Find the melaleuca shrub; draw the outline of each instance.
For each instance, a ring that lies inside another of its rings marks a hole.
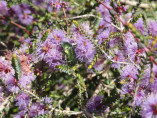
[[[6,1],[2,0],[0,3],[0,58],[0,117],[7,117],[24,118],[39,117],[104,117],[141,117],[146,118],[157,117],[157,89],[156,85],[157,81],[157,62],[156,58],[157,48],[157,35],[156,8],[153,4],[151,9],[146,7],[151,3],[142,1],[137,2],[135,7],[130,1],[126,2],[114,0],[64,0],[36,0]],[[150,15],[150,10],[153,10]]]

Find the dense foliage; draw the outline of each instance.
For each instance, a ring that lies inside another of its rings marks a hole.
[[[123,0],[35,0],[1,0],[0,3],[0,118],[52,118],[77,118],[114,118],[125,117],[136,118],[140,117],[147,118],[157,118],[157,28],[157,19],[156,15],[157,5],[141,0],[124,2]]]

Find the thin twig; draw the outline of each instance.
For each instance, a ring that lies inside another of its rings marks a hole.
[[[30,36],[31,34],[26,28],[18,24],[13,21],[11,21],[12,24],[18,27],[23,30]]]
[[[84,108],[83,113],[89,118],[97,118],[94,116],[85,109]]]
[[[10,100],[12,96],[8,96],[5,100],[0,106],[0,114],[3,110],[3,108],[4,110],[6,106],[10,101],[8,100]]]
[[[67,17],[67,16],[64,8],[63,7],[64,18],[68,18]],[[66,20],[65,23],[66,21],[67,30],[68,32],[68,21],[69,20],[65,19]]]
[[[123,29],[117,26],[111,22],[107,21],[108,20],[103,19],[104,21],[110,24],[114,27],[118,29],[119,31],[123,31]]]
[[[129,54],[128,57],[132,64],[139,69],[140,69],[140,66],[139,66],[133,62],[134,61],[130,58]]]
[[[99,83],[92,96],[90,99],[91,99],[97,95],[101,90],[103,86],[103,80],[101,79]],[[110,68],[110,64],[107,64],[105,68],[102,73],[105,73],[105,77],[106,76],[108,75],[106,74]]]
[[[82,15],[69,18],[65,18],[64,20],[72,20],[83,18],[96,17],[94,18],[104,19],[102,18],[101,18],[95,15],[91,14],[84,14],[86,15]],[[63,21],[63,20],[59,20],[62,21]]]
[[[82,111],[77,111],[79,112],[75,111],[71,111],[63,110],[56,109],[52,107],[50,111],[48,112],[50,113],[54,112],[58,114],[58,115],[62,114],[70,116],[71,115],[78,115],[82,114]]]
[[[59,116],[59,114],[70,115],[78,115],[82,114],[82,111],[77,111],[79,112],[74,111],[70,111],[57,109],[52,107],[53,106],[48,107],[52,110],[49,111],[49,115],[50,114],[53,112],[57,113]],[[29,94],[30,95],[41,102],[43,102],[43,100],[33,93],[31,91],[23,89],[22,91]]]
[[[124,25],[126,25],[126,23],[125,23],[119,18],[118,14],[114,9],[110,8],[105,4],[101,1],[100,0],[96,0],[101,4],[105,7],[105,8],[109,10],[109,12],[113,15]]]

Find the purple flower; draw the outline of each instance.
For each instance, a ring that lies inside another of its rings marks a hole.
[[[89,35],[87,36],[93,36],[93,32],[90,28],[90,25],[87,23],[82,23],[81,26],[85,33]]]
[[[154,74],[154,78],[157,79],[157,65],[153,64],[153,68],[152,69]]]
[[[75,40],[76,44],[75,51],[76,54],[78,59],[79,59],[79,61],[83,62],[87,62],[85,63],[88,64],[92,61],[94,57],[96,52],[94,48],[94,46],[89,39],[85,39],[87,38],[85,37],[79,36],[81,37],[77,37],[78,39],[79,40]]]
[[[109,36],[110,35],[110,31],[108,29],[106,30],[105,30],[100,34],[97,36],[98,41],[99,40],[98,44],[101,45],[102,42],[106,40]]]
[[[104,59],[102,58],[98,58],[98,59],[94,66],[93,66],[95,70],[100,71],[103,69],[104,65]]]
[[[39,103],[35,103],[33,104],[32,104],[29,110],[29,114],[28,112],[29,117],[34,117],[35,116],[42,115],[47,112],[44,110],[44,105],[42,105]]]
[[[79,28],[74,25],[72,25],[72,32],[78,35],[85,36],[89,35],[87,36],[92,37],[93,36],[93,32],[90,28],[89,24],[87,23],[83,23],[81,24],[80,25],[81,28]],[[84,35],[85,32],[86,35]],[[83,29],[83,34],[82,32]]]
[[[13,77],[15,73],[14,69],[12,68],[11,63],[9,60],[6,60],[2,57],[0,57],[0,78],[1,76],[0,80],[1,78],[4,82],[5,81],[8,79]]]
[[[42,100],[45,102],[43,103],[49,104],[53,101],[52,100],[51,98],[46,96],[47,97],[42,97]]]
[[[132,42],[135,42],[134,36],[130,33],[132,32],[127,32],[125,35],[125,40],[126,38],[125,43],[127,45],[132,45]]]
[[[7,88],[9,91],[14,93],[18,93],[20,89],[19,90],[18,84],[18,80],[17,82],[16,78],[13,77],[8,79],[5,81],[5,84]]]
[[[57,0],[48,0],[48,3],[47,8],[49,12],[58,11],[62,8],[65,8],[68,4],[68,3],[63,1]]]
[[[141,114],[143,118],[153,118],[151,117],[157,118],[157,95],[154,93],[152,93],[149,95],[148,96],[141,106],[142,107]]]
[[[121,50],[115,49],[114,48],[113,53],[114,57],[113,55],[112,59],[113,60],[120,62],[126,62],[127,61],[124,56],[125,56],[123,51]],[[120,69],[121,65],[120,63],[113,63],[111,66],[111,67]]]
[[[127,6],[122,5],[122,8],[124,12],[126,12],[128,8]]]
[[[14,118],[23,118],[26,114],[27,110],[23,110],[19,111],[16,115],[15,113]]]
[[[135,24],[134,22],[135,27],[144,35],[146,35],[146,31],[143,20],[141,19],[143,18],[139,18],[136,22]]]
[[[44,106],[45,107],[43,104],[37,103],[33,103],[30,107],[29,109],[28,107],[30,100],[28,99],[30,99],[27,95],[23,95],[23,92],[22,95],[21,95],[17,98],[18,102],[16,104],[20,107],[21,111],[20,111],[13,117],[18,118],[20,118],[25,116],[26,114],[27,113],[28,113],[28,117],[32,117],[30,118],[37,116],[42,115],[48,112],[44,110]],[[26,104],[27,107],[25,107]]]
[[[150,81],[152,83],[150,87],[152,93],[153,92],[157,92],[157,79]]]
[[[154,78],[153,76],[153,81],[149,81],[151,82],[151,90],[152,92],[156,92],[157,90],[157,85],[156,87],[157,83],[157,65],[153,64],[152,73],[153,71]]]
[[[17,55],[22,54],[29,56],[27,54],[28,48],[29,50],[28,44],[24,43],[26,44],[21,44],[19,49],[17,50],[15,50],[15,52]]]
[[[133,35],[129,32],[125,34],[125,38],[126,40],[124,42],[124,48],[126,51],[126,53],[129,57],[130,55],[131,60],[135,60],[136,53],[138,48],[137,43],[136,43]]]
[[[18,94],[19,95],[15,98],[16,104],[16,106],[18,106],[20,110],[24,110],[27,109],[28,106],[30,101],[30,96],[25,93],[22,93]]]
[[[33,10],[28,4],[24,3],[19,5],[14,5],[10,8],[9,13],[10,16],[14,16],[15,19],[19,19],[22,24],[27,25],[31,24],[33,21],[33,16],[31,15],[33,11]]]
[[[156,36],[157,32],[157,22],[153,21],[149,21],[148,24],[148,30],[151,35]]]
[[[61,50],[60,50],[56,48],[54,48],[50,49],[50,51],[46,54],[48,54],[46,58],[45,59],[46,63],[49,63],[47,64],[51,67],[50,68],[54,69],[55,67],[55,66],[59,65],[64,64],[63,54],[62,54]]]
[[[121,40],[120,38],[111,38],[109,42],[108,43],[108,44],[110,48],[114,48],[120,44]]]
[[[59,44],[60,46],[61,42],[66,41],[68,41],[66,37],[66,35],[65,31],[58,29],[56,29],[52,31],[52,34],[51,32],[47,38],[47,39],[51,39],[49,40],[56,44]]]
[[[35,5],[40,7],[40,6],[44,4],[45,0],[32,0],[32,3],[35,4]]]
[[[120,73],[122,80],[128,78],[138,79],[137,75],[139,74],[137,68],[133,65],[130,64],[125,66],[120,70]]]
[[[9,11],[9,15],[17,17],[22,14],[22,10],[20,6],[21,5],[12,5]]]
[[[145,86],[148,87],[150,83],[151,70],[151,66],[149,65],[144,66],[147,68],[145,69],[144,70],[143,75],[143,79],[140,80],[140,84],[141,86]]]
[[[8,11],[7,4],[7,2],[2,0],[1,2],[0,0],[0,14],[2,15],[6,15]]]
[[[106,20],[109,22],[111,21],[111,15],[108,9],[106,8],[101,4],[100,4],[98,8],[97,6],[97,12],[101,13],[101,16]],[[111,0],[110,2],[110,0],[106,0],[105,2],[104,0],[104,3],[107,7],[112,8],[110,5]]]
[[[60,10],[61,6],[61,4],[60,0],[49,0],[49,4],[48,5],[52,7],[56,10]]]
[[[99,113],[103,112],[105,107],[102,102],[102,98],[104,97],[101,96],[97,96],[89,100],[86,106],[87,111],[90,112]]]
[[[29,63],[31,62],[28,61],[28,57],[24,55],[19,55],[19,58],[21,62],[22,68],[22,75],[19,81],[14,77],[15,72],[11,65],[11,62],[7,60],[5,60],[2,58],[0,58],[0,77],[4,77],[2,78],[0,78],[6,86],[6,87],[9,91],[14,93],[18,93],[20,89],[19,88],[18,84],[20,84],[22,87],[27,88],[28,88],[28,84],[29,86],[33,80],[34,82],[35,78],[35,77],[33,73],[31,72]]]
[[[133,92],[134,88],[133,83],[125,83],[127,84],[123,84],[121,90],[121,96],[120,94],[121,99],[123,99],[126,93],[127,94],[133,95]]]
[[[145,98],[145,97],[147,94],[146,90],[141,87],[139,87],[139,88],[136,95],[133,103],[135,106],[136,108],[136,106],[140,106],[143,102]]]
[[[35,78],[34,75],[31,73],[27,74],[22,74],[21,79],[20,77],[19,84],[24,88],[28,88],[29,84],[30,86],[33,80],[34,82]]]
[[[48,97],[47,96],[42,98],[43,102],[44,101],[43,103],[37,102],[33,102],[32,104],[31,98],[28,94],[24,93],[20,93],[15,99],[16,103],[16,106],[18,106],[20,111],[19,110],[18,114],[14,115],[18,118],[20,118],[25,115],[26,115],[26,111],[27,112],[29,117],[32,117],[45,114],[46,113],[47,113],[46,109],[47,109],[46,105],[42,104],[44,103],[49,104],[52,102],[52,99]],[[31,106],[29,106],[30,104],[31,102]]]
[[[45,60],[46,56],[47,58],[47,53],[50,49],[51,48],[55,48],[55,45],[51,43],[51,42],[46,40],[46,41],[43,42],[41,41],[38,42],[38,46],[36,52],[37,57],[38,55],[38,60],[41,61],[41,60]]]
[[[56,42],[56,39],[52,38],[54,39],[49,39],[47,38],[43,43],[41,42],[40,41],[39,46],[36,51],[36,55],[37,55],[39,60],[43,60],[48,64],[51,69],[54,69],[56,65],[60,65],[64,63],[64,58],[62,52],[61,45],[56,44],[53,42]]]
[[[26,3],[22,3],[20,6],[24,14],[31,14],[31,8],[30,10],[31,7]]]
[[[25,25],[27,25],[31,24],[33,20],[33,16],[26,14],[20,14],[19,17],[19,19],[21,22],[22,23]]]
[[[81,24],[80,27],[82,28],[79,28],[74,25],[73,24],[72,30],[73,34],[72,41],[76,44],[75,48],[75,52],[77,57],[79,61],[84,62],[87,64],[91,63],[91,61],[92,61],[94,57],[96,52],[94,48],[94,46],[90,40],[93,40],[88,38],[92,37],[93,33],[90,29],[89,24],[84,23],[86,24]],[[82,31],[83,29],[83,33]]]

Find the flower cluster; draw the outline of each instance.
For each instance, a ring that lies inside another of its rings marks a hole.
[[[73,0],[68,2],[61,0],[32,0],[30,1],[24,0],[13,3],[2,0],[0,3],[0,24],[1,28],[0,41],[0,51],[6,52],[0,55],[0,117],[9,113],[10,117],[20,118],[25,117],[34,117],[43,116],[52,117],[51,114],[55,112],[54,116],[63,114],[64,115],[84,115],[92,117],[95,115],[102,115],[102,117],[117,117],[119,115],[124,115],[124,117],[132,116],[133,112],[135,116],[140,114],[143,118],[157,117],[157,62],[156,58],[157,50],[157,22],[151,18],[147,19],[145,14],[139,10],[121,5],[121,1],[111,0],[107,0],[87,1],[78,3]],[[66,108],[71,107],[70,109],[74,111],[62,110],[60,107]],[[5,107],[10,105],[12,110],[8,112]],[[77,7],[76,11],[68,10]],[[16,108],[17,106],[19,111],[14,112]],[[96,96],[89,100],[90,96]],[[72,102],[77,99],[78,102]],[[143,7],[141,4],[137,6]],[[84,111],[76,111],[84,109]],[[88,21],[83,21],[87,18]],[[80,6],[81,3],[85,5]],[[109,101],[109,103],[104,103]]]
[[[40,38],[42,37],[42,33],[40,37],[39,35],[38,47],[36,51],[36,55],[37,55],[39,61],[43,60],[44,61],[48,64],[51,69],[53,69],[57,66],[55,65],[60,65],[65,63],[64,58],[64,54],[63,56],[61,44],[62,42],[67,40],[66,37],[66,35],[64,31],[60,30],[51,30],[45,41],[42,41]]]
[[[103,105],[102,101],[103,97],[101,96],[97,96],[88,101],[87,105],[86,106],[87,111],[96,113],[100,113],[105,111],[104,108],[105,110],[105,105]]]
[[[43,104],[42,102],[38,102],[32,103],[31,102],[30,96],[25,93],[22,93],[18,94],[18,95],[15,100],[16,102],[16,106],[18,106],[20,111],[19,113],[14,116],[15,118],[24,117],[27,113],[29,117],[33,117],[45,114],[46,113],[48,113],[47,107],[45,103],[51,104],[52,101],[53,100],[48,97],[41,98],[43,99]],[[31,107],[30,105],[31,103]]]

